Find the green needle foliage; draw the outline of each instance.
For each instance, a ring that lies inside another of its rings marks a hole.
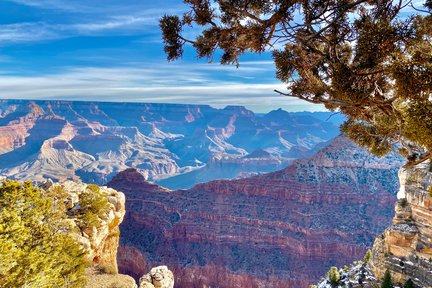
[[[182,15],[165,15],[160,22],[168,60],[175,60],[183,55],[183,47],[186,42],[195,48],[199,58],[207,58],[210,62],[221,52],[220,63],[239,65],[239,57],[247,52],[256,53],[271,51],[273,55],[277,78],[287,84],[287,91],[275,91],[282,95],[298,98],[314,104],[322,104],[328,109],[341,112],[347,116],[347,120],[342,127],[342,131],[357,143],[367,147],[375,154],[383,155],[398,146],[398,151],[408,159],[408,165],[413,165],[431,158],[432,142],[432,45],[432,0],[426,0],[423,5],[410,0],[395,1],[385,0],[334,0],[330,1],[314,0],[309,1],[255,0],[183,0],[190,9]],[[185,37],[196,32],[195,37]]]
[[[76,241],[67,234],[69,228],[65,223],[66,216],[64,208],[65,193],[59,189],[51,192],[44,192],[35,187],[29,182],[22,184],[16,181],[5,181],[0,187],[0,287],[81,287],[85,284],[84,270],[86,266],[85,255]]]
[[[77,217],[79,220],[79,225],[83,228],[89,228],[94,227],[99,228],[101,224],[101,218],[105,217],[109,213],[110,209],[110,205],[108,200],[108,196],[100,191],[100,189],[97,185],[91,184],[88,185],[86,190],[79,195],[79,204],[81,208]]]
[[[389,270],[386,270],[381,286],[381,288],[394,288],[390,272]]]

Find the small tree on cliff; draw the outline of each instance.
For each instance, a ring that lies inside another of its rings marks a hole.
[[[331,267],[328,273],[328,277],[331,285],[333,286],[331,287],[337,287],[339,283],[340,279],[340,275],[338,271],[337,267]]]
[[[388,270],[386,270],[384,276],[381,286],[381,288],[394,288],[391,277],[390,271]]]
[[[432,0],[426,0],[423,6],[415,7],[412,0],[391,1],[387,0],[335,0],[331,1],[313,0],[309,1],[259,0],[183,0],[191,8],[181,16],[166,15],[160,21],[168,60],[174,60],[182,56],[184,43],[190,43],[196,50],[199,58],[206,58],[211,61],[221,51],[220,63],[239,65],[239,57],[247,52],[258,53],[272,51],[276,69],[276,77],[288,84],[287,91],[275,91],[282,95],[299,98],[311,103],[322,104],[328,109],[341,112],[348,117],[342,128],[343,132],[356,142],[369,148],[372,153],[382,155],[392,150],[398,143],[399,152],[407,157],[409,166],[431,158],[432,136]],[[201,31],[191,39],[185,37],[194,31]],[[192,27],[193,31],[184,31]]]
[[[82,287],[85,282],[84,273],[85,264],[84,253],[74,239],[66,233],[68,228],[63,221],[66,217],[64,207],[65,194],[56,191],[44,193],[27,182],[23,185],[15,181],[5,181],[0,187],[0,287]]]

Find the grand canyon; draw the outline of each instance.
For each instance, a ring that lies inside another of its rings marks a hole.
[[[135,169],[128,169],[115,176],[108,185],[126,194],[126,220],[121,227],[121,243],[119,255],[119,268],[121,272],[137,277],[150,267],[163,263],[169,266],[176,276],[177,287],[306,287],[320,279],[331,266],[342,266],[362,258],[376,236],[390,224],[398,187],[397,170],[401,163],[401,158],[391,154],[383,158],[374,157],[344,137],[338,137],[309,159],[297,160],[285,169],[271,173],[248,178],[232,180],[219,180],[197,185],[188,190],[169,190],[145,181],[145,177]]]
[[[0,100],[0,173],[8,178],[41,181],[46,178],[63,181],[68,179],[101,184],[107,183],[118,172],[131,167],[139,169],[148,180],[157,181],[172,189],[189,188],[198,183],[220,178],[233,178],[278,170],[283,168],[294,159],[313,154],[319,145],[339,134],[338,126],[343,118],[337,115],[330,118],[331,113],[291,113],[281,110],[276,110],[264,115],[257,115],[241,106],[229,106],[223,109],[217,109],[204,105],[192,105],[49,101]]]
[[[397,172],[403,159],[393,153],[379,159],[339,134],[338,126],[344,119],[339,115],[333,116],[329,113],[290,113],[279,109],[266,114],[256,114],[242,107],[213,108],[209,106],[90,102],[2,100],[0,104],[0,171],[3,176],[40,182],[49,179],[56,181],[73,180],[107,185],[126,194],[125,220],[120,226],[121,235],[118,256],[119,271],[137,279],[155,266],[166,265],[174,272],[177,287],[307,287],[320,279],[332,265],[340,267],[362,258],[375,239],[391,222],[398,187]]]

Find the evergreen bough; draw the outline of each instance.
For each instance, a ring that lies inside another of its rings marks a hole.
[[[85,254],[77,242],[68,233],[70,228],[66,225],[65,202],[66,193],[60,189],[55,189],[48,193],[35,187],[29,182],[21,183],[9,180],[2,183],[0,189],[0,287],[82,287],[86,281],[83,271],[86,267]]]
[[[272,52],[277,78],[288,86],[286,91],[274,91],[284,96],[297,98],[313,104],[322,104],[329,110],[343,113],[348,119],[342,126],[342,131],[353,140],[379,156],[396,149],[408,160],[408,167],[432,158],[432,0],[419,1],[405,0],[398,1],[384,0],[281,1],[269,0],[246,1],[242,0],[183,0],[190,8],[182,15],[165,15],[159,20],[168,61],[182,57],[186,42],[195,48],[198,58],[207,58],[210,62],[219,56],[220,63],[240,65],[240,57],[246,53]]]
[[[384,276],[381,286],[381,288],[394,288],[390,272],[389,270],[386,270]]]

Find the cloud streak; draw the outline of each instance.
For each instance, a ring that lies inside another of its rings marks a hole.
[[[182,103],[207,104],[216,106],[235,105],[244,105],[258,111],[265,111],[278,107],[284,107],[293,110],[322,110],[322,107],[311,105],[299,100],[279,96],[274,93],[272,89],[284,89],[284,85],[277,83],[255,84],[213,79],[209,79],[204,70],[195,71],[190,67],[182,65],[162,65],[158,69],[148,68],[126,67],[99,68],[95,67],[69,68],[61,73],[49,75],[35,76],[25,76],[0,75],[0,97],[10,99],[58,99],[104,101],[150,102],[167,103]]]

